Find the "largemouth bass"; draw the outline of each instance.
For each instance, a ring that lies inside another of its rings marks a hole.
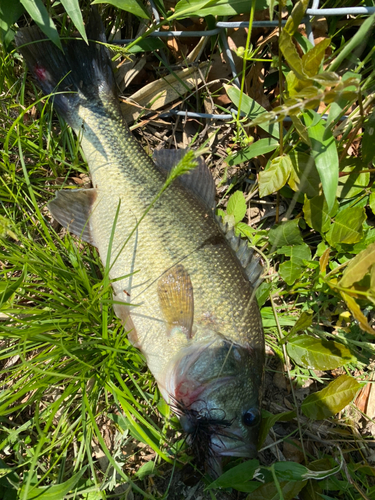
[[[64,52],[48,41],[36,27],[23,29],[17,34],[16,42],[27,63],[29,70],[45,94],[54,94],[54,105],[58,112],[80,137],[92,179],[93,189],[61,190],[49,205],[53,217],[75,234],[97,247],[104,266],[109,261],[109,275],[113,286],[115,311],[130,332],[129,338],[142,352],[163,396],[180,418],[181,426],[188,434],[199,458],[219,461],[222,456],[253,457],[256,453],[264,364],[264,340],[260,316],[252,284],[259,276],[259,264],[246,244],[214,218],[214,182],[202,159],[194,171],[179,178],[157,199],[165,184],[168,173],[180,160],[184,153],[158,152],[155,163],[144,151],[132,135],[123,119],[116,94],[115,84],[108,48],[93,41],[105,42],[100,16],[94,10],[87,28],[90,45],[75,39],[64,44]]]

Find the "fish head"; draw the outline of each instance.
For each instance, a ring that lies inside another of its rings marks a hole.
[[[179,416],[182,427],[189,435],[189,440],[198,459],[203,462],[221,462],[222,457],[230,456],[250,458],[256,456],[259,429],[261,418],[261,400],[263,375],[264,353],[262,349],[257,350],[248,346],[237,345],[225,339],[221,339],[212,343],[191,346],[178,361],[171,372],[168,388],[172,405]]]

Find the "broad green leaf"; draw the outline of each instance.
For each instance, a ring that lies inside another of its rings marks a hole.
[[[296,116],[291,116],[291,119],[296,130],[305,144],[307,144],[310,148],[311,146],[311,142],[307,132],[307,129],[300,119]],[[290,72],[289,71],[288,75],[294,73]]]
[[[274,463],[272,467],[275,471],[278,478],[290,481],[301,481],[305,480],[309,472],[309,469],[301,464],[293,462],[287,461],[282,462],[278,462]]]
[[[278,254],[282,254],[290,257],[290,260],[280,265],[279,271],[281,276],[288,285],[292,285],[298,278],[300,278],[304,270],[303,260],[311,260],[311,252],[309,247],[304,243],[303,244],[294,246],[287,246],[279,248],[277,251]]]
[[[242,485],[245,486],[253,477],[255,472],[259,467],[259,461],[255,459],[247,461],[236,466],[223,473],[221,476],[206,487],[206,491],[215,488],[234,488],[240,491],[248,491],[245,489],[240,489],[237,487]]]
[[[280,500],[279,490],[277,488],[274,482],[266,483],[251,494],[251,500]],[[283,500],[292,500],[297,497],[298,494],[306,484],[306,481],[281,481],[279,485],[283,495]]]
[[[316,45],[305,54],[302,57],[302,63],[304,71],[307,75],[311,77],[316,75],[319,71],[325,54],[326,49],[328,48],[331,42],[331,38],[326,38],[328,39],[324,39]]]
[[[354,398],[361,386],[353,377],[346,375],[342,375],[331,382],[326,388],[307,397],[303,402],[301,406],[302,411],[306,417],[316,420],[319,420],[333,416],[347,406]]]
[[[24,9],[19,0],[2,0],[0,3],[0,39],[5,46],[9,44],[11,40],[14,36],[14,32],[9,32],[12,25],[17,21],[24,11]]]
[[[369,324],[367,319],[362,312],[360,307],[354,298],[345,292],[341,291],[341,295],[345,301],[346,304],[353,316],[358,322],[361,329],[372,335],[375,335],[375,331]]]
[[[67,13],[70,17],[73,23],[86,43],[88,43],[82,16],[81,11],[78,0],[60,0]]]
[[[320,233],[324,233],[328,231],[330,227],[331,222],[331,218],[335,215],[338,209],[338,204],[336,199],[332,211],[329,211],[325,197],[322,195],[309,199],[305,196],[305,200],[303,208],[305,219],[308,225],[313,228]]]
[[[330,87],[336,85],[340,82],[340,76],[333,72],[330,72],[326,71],[316,74],[317,75],[311,77],[313,81],[314,81],[325,87],[329,86]]]
[[[347,288],[356,282],[360,281],[370,269],[375,262],[375,243],[372,243],[369,247],[361,252],[349,262],[339,283],[339,287]]]
[[[59,484],[42,487],[38,487],[34,488],[30,487],[27,494],[27,500],[59,500],[64,498],[70,491],[74,489],[76,485],[86,470],[87,466],[84,467],[78,472],[65,482]],[[22,486],[19,492],[19,498],[24,498],[25,486]]]
[[[150,474],[155,474],[155,462],[151,460],[151,461],[145,463],[139,468],[135,474],[136,477],[141,480],[145,479],[146,477],[152,475]]]
[[[246,237],[252,242],[253,242],[254,232],[255,232],[254,229],[247,224],[243,222],[238,222],[236,225],[236,229],[239,233],[240,234]]]
[[[50,17],[48,13],[46,8],[41,0],[20,0],[25,9],[41,30],[54,44],[62,50],[61,42],[59,36],[58,32],[55,25],[53,21]]]
[[[283,31],[289,35],[289,36],[293,36],[296,31],[297,31],[300,24],[305,14],[305,12],[309,4],[309,0],[299,0],[294,6],[290,15],[283,29]]]
[[[375,192],[371,193],[371,194],[369,198],[369,205],[373,213],[375,214]]]
[[[319,175],[312,157],[304,153],[293,151],[289,155],[292,167],[288,184],[295,192],[304,193],[310,197],[318,196],[319,192],[320,180]]]
[[[159,49],[165,47],[163,41],[157,38],[147,38],[142,40],[141,40],[136,44],[132,45],[127,51],[129,54],[142,52],[149,51],[154,51]]]
[[[290,333],[292,335],[300,331],[303,331],[310,327],[312,323],[313,313],[313,312],[309,310],[310,311],[303,311],[301,315],[293,327]]]
[[[362,158],[364,163],[368,163],[372,162],[375,155],[375,146],[374,148],[375,140],[375,108],[365,123],[365,130],[362,139]]]
[[[275,424],[276,422],[281,421],[289,421],[296,417],[296,411],[283,412],[278,414],[273,414],[267,411],[263,410],[262,415],[262,420],[259,434],[258,443],[258,448],[261,448],[270,430]]]
[[[329,68],[330,71],[335,71],[348,56],[351,56],[355,48],[363,42],[369,34],[372,27],[374,23],[375,17],[375,13],[364,20],[360,27],[348,44],[346,44],[336,58],[334,59]]]
[[[144,7],[141,3],[136,0],[94,0],[91,4],[102,4],[100,3],[110,4],[122,10],[129,12],[134,15],[145,19],[149,19],[149,15]]]
[[[361,171],[367,169],[360,158],[348,157],[340,164],[340,174],[337,192],[337,198],[352,198],[363,191],[368,186],[370,178],[370,172],[363,172]],[[344,173],[350,173],[350,175],[341,175]]]
[[[248,14],[250,11],[251,3],[247,0],[216,0],[208,2],[205,2],[205,6],[200,4],[204,3],[199,0],[181,0],[176,6],[175,18],[180,18],[194,16],[205,17],[209,15],[216,16],[232,16],[238,14]],[[257,11],[267,9],[267,4],[266,0],[257,0],[255,8]],[[192,8],[196,5],[194,9],[189,12],[188,7],[190,4]],[[184,9],[185,13],[183,15],[182,13]]]
[[[278,147],[279,141],[273,138],[266,138],[258,140],[249,146],[242,148],[241,150],[231,154],[225,160],[227,164],[231,166],[239,164],[274,150]]]
[[[249,120],[253,120],[258,117],[267,112],[265,108],[259,104],[254,100],[245,94],[242,94],[242,101],[241,98],[241,93],[240,89],[234,86],[224,85],[224,87],[229,97],[235,106],[239,107],[241,100],[241,112],[245,114]],[[275,138],[279,139],[279,123],[270,124],[266,122],[258,124],[259,126],[266,131]]]
[[[288,336],[287,348],[288,354],[294,362],[305,368],[311,369],[328,370],[335,369],[355,360],[348,349],[342,344],[332,341],[324,340],[304,334]]]
[[[321,119],[314,125],[317,113],[310,110],[304,113],[304,117],[308,132],[309,137],[312,145],[311,152],[313,158],[321,180],[323,191],[327,201],[328,209],[332,210],[335,200],[338,183],[338,174],[339,166],[337,148],[335,139],[332,134],[325,129],[324,121]],[[326,130],[326,138],[323,137]]]
[[[270,167],[259,173],[259,191],[260,197],[264,197],[277,191],[283,187],[286,183],[289,177],[292,168],[292,164],[289,155],[274,158],[270,163]]]
[[[244,193],[240,191],[236,191],[229,199],[227,206],[227,214],[233,216],[236,223],[241,221],[244,217],[246,213],[247,208]]]
[[[336,217],[327,234],[327,241],[332,246],[336,246],[336,244],[341,243],[350,244],[358,242],[362,237],[363,227],[363,223],[366,219],[365,209],[361,207],[350,207],[341,211]]]
[[[280,223],[272,227],[269,232],[269,241],[273,247],[278,248],[289,245],[299,245],[303,244],[303,240],[300,233],[298,220],[295,219],[290,221]]]
[[[308,76],[304,72],[304,70],[301,59],[294,44],[292,37],[286,32],[284,27],[281,33],[279,39],[279,47],[285,58],[285,59],[289,66],[300,80],[307,80]]]
[[[265,303],[269,297],[269,295],[272,289],[272,283],[269,283],[265,281],[259,285],[256,290],[256,297],[258,304],[259,308],[261,308]]]

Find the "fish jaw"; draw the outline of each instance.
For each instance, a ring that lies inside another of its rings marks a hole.
[[[264,352],[255,352],[250,348],[237,345],[217,336],[214,341],[191,344],[181,351],[169,367],[162,383],[163,387],[162,393],[179,417],[182,428],[188,433],[190,442],[199,461],[205,464],[221,463],[221,458],[229,456],[251,458],[256,456],[260,421],[260,399],[263,376],[262,368]]]

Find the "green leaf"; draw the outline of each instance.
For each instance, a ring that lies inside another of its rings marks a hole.
[[[94,0],[91,4],[100,4],[104,3],[106,4],[110,4],[122,10],[129,12],[134,15],[145,19],[149,19],[150,18],[144,6],[136,0]]]
[[[41,30],[54,44],[62,50],[61,42],[59,36],[58,32],[55,25],[53,21],[50,17],[48,13],[46,8],[41,0],[20,0],[25,9]]]
[[[375,108],[371,114],[368,118],[365,123],[365,130],[362,139],[362,158],[364,163],[368,163],[372,162],[375,155],[374,141],[375,139]]]
[[[336,244],[341,243],[350,244],[358,242],[362,237],[363,227],[363,223],[366,219],[365,209],[361,207],[350,207],[343,210],[336,216],[335,220],[326,236],[328,243],[332,246],[336,246]]]
[[[334,415],[347,406],[354,398],[361,386],[353,377],[346,375],[342,375],[330,383],[326,388],[307,397],[303,402],[301,408],[303,413],[309,418],[316,420],[320,420]]]
[[[278,462],[274,463],[272,467],[276,473],[276,476],[280,479],[291,481],[304,481],[306,475],[310,472],[308,468],[298,463],[287,461],[282,462]]]
[[[326,131],[323,119],[320,119],[314,126],[314,122],[317,118],[317,113],[310,110],[304,113],[304,117],[312,147],[311,152],[313,158],[321,180],[323,191],[327,201],[328,209],[332,210],[335,200],[338,183],[338,177],[339,165],[336,142],[331,132]],[[325,131],[326,133],[326,138],[323,138]]]
[[[312,48],[306,53],[302,57],[302,63],[304,71],[307,75],[311,77],[316,75],[319,71],[325,54],[326,49],[328,48],[331,42],[331,38],[326,38],[328,39],[324,39]]]
[[[135,474],[136,477],[141,480],[145,479],[146,477],[152,475],[150,474],[155,474],[155,462],[151,461],[145,463],[139,468]]]
[[[23,268],[21,276],[16,279],[15,281],[6,279],[4,289],[0,291],[0,306],[1,306],[6,303],[11,296],[21,287],[27,274],[27,265],[25,264]]]
[[[247,461],[236,466],[223,473],[221,476],[206,487],[206,490],[217,488],[234,488],[240,491],[247,491],[246,484],[253,479],[254,473],[259,467],[259,461],[255,459]]]
[[[269,232],[269,240],[272,246],[277,248],[289,245],[299,245],[303,244],[303,240],[300,233],[298,219],[293,220],[277,224],[272,227]]]
[[[205,17],[209,15],[216,16],[232,16],[238,14],[248,14],[250,11],[250,4],[248,0],[212,0],[208,2],[199,0],[182,0],[177,3],[174,17],[178,19],[193,16]],[[255,9],[259,11],[264,9],[268,6],[266,0],[257,0]]]
[[[132,45],[127,51],[129,54],[142,52],[149,51],[154,51],[165,47],[163,41],[157,38],[148,38],[141,40],[136,44]]]
[[[303,331],[310,327],[312,323],[313,313],[312,311],[303,311],[301,315],[293,327],[290,333],[292,335],[300,331]]]
[[[259,191],[260,197],[264,197],[277,191],[283,187],[286,183],[290,175],[292,168],[292,164],[289,155],[288,155],[275,158],[271,161],[268,168],[259,174]]]
[[[373,213],[375,214],[375,192],[372,192],[369,198],[369,205]]]
[[[290,15],[283,29],[283,31],[289,35],[289,36],[293,36],[296,31],[297,31],[300,24],[304,16],[310,0],[299,0],[294,6]]]
[[[311,142],[308,135],[306,127],[298,117],[293,115],[290,117],[297,132],[300,136],[303,141],[306,144],[310,147],[311,147]],[[290,72],[289,71],[288,75],[294,73]]]
[[[368,186],[370,178],[370,172],[362,172],[362,170],[366,169],[368,165],[364,165],[360,158],[348,157],[341,164],[340,173],[350,173],[350,175],[340,176],[337,191],[337,198],[353,198],[364,190]]]
[[[269,297],[270,292],[272,289],[272,283],[264,282],[257,287],[256,292],[256,297],[258,304],[259,308],[261,308],[265,303]]]
[[[259,140],[248,146],[238,151],[227,156],[226,160],[225,160],[228,165],[233,166],[242,163],[251,159],[267,153],[274,150],[278,147],[279,141],[273,138],[265,138]]]
[[[336,58],[334,59],[329,68],[330,71],[335,71],[348,56],[351,56],[355,48],[364,41],[369,34],[374,22],[375,18],[375,14],[374,14],[367,18],[366,18],[349,42],[343,48]]]
[[[279,40],[279,47],[285,58],[285,59],[289,66],[300,80],[304,80],[308,79],[307,75],[305,74],[301,59],[294,44],[292,37],[286,32],[284,28],[280,35]]]
[[[226,91],[228,96],[231,100],[235,106],[239,107],[241,100],[241,112],[244,113],[249,120],[253,120],[258,117],[267,112],[265,108],[259,104],[254,100],[245,94],[242,94],[242,101],[241,98],[241,93],[240,89],[234,86],[224,85]],[[259,124],[259,126],[275,138],[279,139],[279,123],[270,124],[265,122]]]
[[[27,493],[27,500],[60,500],[64,498],[76,485],[84,473],[87,467],[87,466],[81,469],[78,473],[74,474],[71,478],[66,481],[62,483],[50,486],[42,487],[30,488]],[[22,486],[19,492],[19,498],[24,498],[25,486]]]
[[[267,411],[263,410],[262,415],[262,420],[259,434],[258,443],[258,448],[261,448],[270,430],[275,424],[276,422],[281,421],[289,421],[296,417],[296,411],[283,412],[275,415]]]
[[[330,370],[340,367],[355,360],[347,347],[340,343],[333,341],[324,340],[304,334],[288,337],[287,348],[288,354],[294,362],[307,369]]]
[[[354,284],[355,282],[359,282],[366,274],[370,270],[371,266],[375,263],[375,243],[372,243],[369,247],[361,252],[349,262],[339,283],[339,287],[347,288]]]
[[[240,222],[244,217],[246,213],[247,207],[244,195],[244,193],[240,191],[236,191],[229,199],[227,206],[227,214],[234,216],[235,223]]]
[[[279,249],[277,251],[278,254],[283,254],[290,257],[290,260],[280,265],[279,271],[282,278],[288,285],[292,285],[303,273],[305,267],[302,260],[311,260],[311,255],[310,248],[304,242],[302,245],[292,246],[286,246]]]
[[[9,31],[11,27],[18,19],[24,11],[24,9],[19,0],[2,0],[0,4],[0,39],[3,44],[7,46],[11,40],[14,36],[14,32],[10,33]],[[11,36],[8,35],[8,31]]]
[[[254,229],[247,224],[243,222],[238,222],[236,225],[236,229],[241,235],[246,237],[251,241],[253,241],[254,233]]]
[[[65,9],[67,13],[70,17],[73,23],[86,43],[88,43],[80,7],[79,4],[79,0],[60,0]]]
[[[310,197],[318,196],[319,192],[320,180],[319,175],[312,157],[304,153],[293,151],[289,154],[292,167],[288,183],[295,192],[304,193]]]
[[[266,483],[256,490],[251,494],[251,500],[280,500],[279,490],[277,488],[274,482]],[[293,500],[298,494],[306,484],[306,481],[283,481],[279,483],[279,484],[284,500]]]
[[[317,196],[309,200],[305,195],[305,200],[303,208],[305,219],[308,225],[320,233],[324,233],[328,231],[330,227],[331,222],[331,218],[335,215],[338,209],[338,204],[336,199],[332,211],[328,211],[328,206],[325,197],[321,195]]]

